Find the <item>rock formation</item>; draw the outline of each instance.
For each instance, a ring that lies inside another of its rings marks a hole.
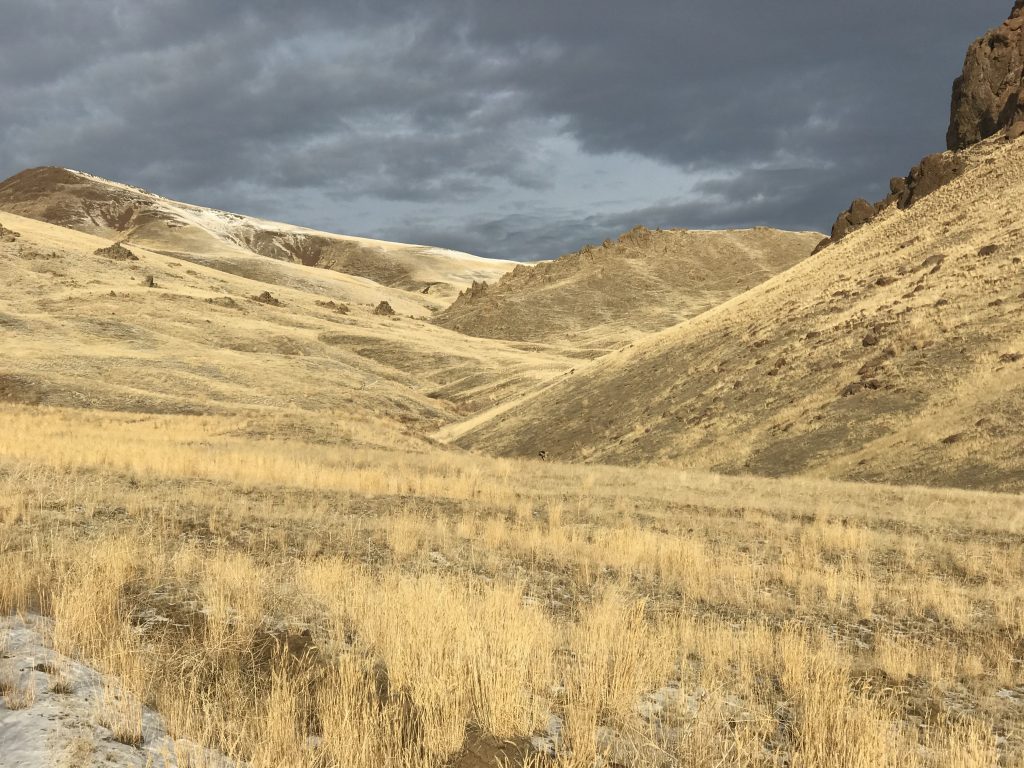
[[[1024,134],[1024,0],[1017,0],[1009,19],[1000,26],[989,31],[970,46],[966,58],[963,73],[955,82],[953,88],[950,125],[947,135],[947,147],[951,150],[961,150],[995,134],[1004,129],[1009,129],[1018,136]]]
[[[111,259],[118,261],[139,261],[138,257],[131,251],[122,245],[120,241],[114,243],[110,246],[98,249],[94,253],[96,255]]]
[[[20,237],[20,233],[7,229],[0,223],[0,242],[13,242]]]
[[[1005,129],[1007,138],[1014,140],[1024,134],[1024,0],[1017,0],[1008,20],[973,43],[968,50],[962,75],[954,82],[950,123],[947,134],[947,152],[927,156],[905,176],[891,179],[889,196],[874,205],[860,198],[837,218],[830,235],[818,245],[816,252],[841,239],[893,204],[904,210],[962,173],[964,161],[955,154]]]
[[[251,300],[255,302],[271,306],[283,306],[281,302],[268,291],[263,291],[262,293],[251,297]]]

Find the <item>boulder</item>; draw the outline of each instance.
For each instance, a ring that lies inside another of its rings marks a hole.
[[[125,247],[118,241],[107,247],[98,249],[94,252],[95,255],[118,261],[139,261],[138,257],[131,251]]]
[[[250,297],[251,301],[271,306],[282,306],[282,303],[268,291],[264,291],[258,295]]]
[[[1024,35],[1024,0],[1017,0],[1010,16],[1001,26],[988,31],[985,35],[971,45],[967,54],[962,75],[954,83],[952,97],[950,123],[947,134],[947,148],[954,151],[964,149],[1005,129],[1009,129],[1018,136],[1024,131]]]
[[[0,242],[13,242],[21,236],[20,233],[7,229],[0,223]]]
[[[960,175],[964,169],[964,161],[957,153],[1005,129],[1007,139],[1014,140],[1024,135],[1024,0],[1017,0],[1008,20],[973,43],[968,50],[962,75],[954,82],[950,122],[947,133],[947,152],[928,155],[904,177],[896,177],[890,180],[890,196],[872,206],[864,200],[856,200],[850,208],[839,215],[829,237],[818,245],[816,252],[839,240],[871,220],[878,213],[894,204],[904,210]]]

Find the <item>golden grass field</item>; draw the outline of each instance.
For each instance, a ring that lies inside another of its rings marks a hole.
[[[1024,766],[1024,499],[990,493],[719,476],[675,470],[576,466],[485,458],[438,450],[371,445],[376,425],[348,423],[334,443],[247,436],[245,417],[124,414],[9,405],[0,407],[0,611],[51,615],[53,645],[120,680],[134,694],[102,709],[117,738],[136,740],[142,703],[165,715],[172,733],[254,766],[610,765],[633,766]]]

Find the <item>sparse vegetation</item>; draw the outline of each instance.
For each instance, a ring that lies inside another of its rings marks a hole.
[[[1024,765],[1020,721],[1024,596],[1024,501],[993,494],[734,478],[663,470],[568,467],[551,462],[516,463],[435,451],[366,450],[285,440],[232,438],[231,419],[100,414],[7,406],[0,411],[0,611],[40,611],[53,616],[55,648],[87,661],[125,688],[104,703],[102,721],[132,744],[143,701],[164,715],[174,736],[187,737],[256,766],[476,765],[467,746],[482,733],[530,753],[524,759],[565,765],[723,765],[962,766]]]
[[[0,671],[0,696],[7,709],[16,711],[32,706],[36,698],[36,693],[30,674],[8,668]]]

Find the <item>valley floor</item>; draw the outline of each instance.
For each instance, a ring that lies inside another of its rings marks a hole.
[[[19,715],[46,701],[45,691],[70,668],[70,689],[116,690],[118,697],[79,715],[88,749],[144,757],[177,744],[194,747],[188,766],[226,759],[254,766],[482,766],[499,764],[581,766],[1024,766],[1024,499],[993,493],[722,476],[655,468],[620,468],[492,459],[415,444],[380,445],[333,424],[281,433],[241,417],[135,414],[0,405],[0,615],[44,616],[33,624],[58,657],[29,643],[25,624],[5,618],[6,658],[0,659],[0,766],[15,766]],[[28,657],[54,666],[29,672]]]

